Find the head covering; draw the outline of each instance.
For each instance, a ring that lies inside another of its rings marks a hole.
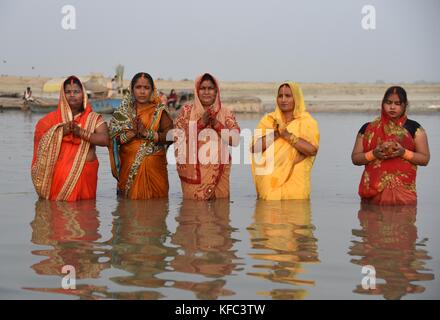
[[[71,75],[64,81],[60,91],[60,95],[57,112],[60,120],[64,123],[71,121],[74,119],[71,108],[69,104],[66,96],[64,87],[64,83],[69,80],[74,81],[72,80],[77,80],[80,84],[83,94],[83,103],[84,113],[90,113],[92,110],[90,104],[88,103],[88,99],[85,87],[78,77]]]
[[[308,199],[310,195],[310,175],[315,157],[306,157],[293,147],[285,139],[280,138],[273,143],[262,153],[251,153],[252,170],[257,191],[258,197],[262,199],[272,200],[289,199]],[[299,85],[293,82],[285,82],[279,86],[275,96],[278,96],[279,88],[287,84],[291,89],[295,102],[295,106],[293,111],[293,120],[287,123],[283,113],[277,103],[274,112],[269,113],[264,116],[258,125],[254,135],[253,143],[254,145],[267,134],[273,134],[274,130],[277,126],[280,131],[285,130],[306,141],[318,148],[320,136],[317,122],[313,118],[306,110],[303,95]],[[294,172],[294,168],[298,163],[299,167]]]
[[[191,197],[197,199],[208,199],[215,191],[220,184],[227,183],[228,185],[225,189],[229,193],[229,172],[230,156],[228,143],[222,140],[220,136],[214,131],[219,129],[212,128],[210,123],[206,128],[199,128],[197,123],[206,111],[210,112],[215,118],[220,125],[215,125],[236,132],[241,132],[233,114],[230,109],[221,105],[220,96],[220,88],[217,80],[211,75],[217,90],[216,98],[212,106],[204,107],[201,102],[198,93],[203,78],[207,73],[201,75],[195,80],[194,93],[194,99],[193,103],[185,105],[181,111],[175,122],[175,129],[185,133],[185,139],[176,139],[174,144],[177,161],[177,168],[181,181],[185,183],[183,188],[184,196]],[[199,157],[199,152],[202,148],[209,151],[210,163],[201,163]],[[203,141],[199,141],[199,134],[210,133],[209,139]],[[184,155],[184,159],[181,159],[181,155]]]
[[[134,121],[137,115],[136,100],[133,93],[130,88],[129,92],[123,97],[121,104],[117,110],[114,113],[109,125],[110,138],[112,139],[124,132],[133,129],[133,125]],[[151,96],[149,102],[145,105],[149,107],[160,107],[158,106],[166,107],[162,104],[161,99],[157,93],[157,89],[155,85]]]
[[[377,159],[366,164],[359,186],[359,194],[363,199],[370,200],[376,204],[413,204],[417,202],[416,187],[416,177],[417,167],[410,162],[400,157],[383,160]],[[397,142],[404,148],[411,151],[415,151],[415,142],[410,133],[404,127],[407,117],[406,112],[398,119],[394,120],[386,114],[383,104],[382,103],[381,116],[369,123],[363,135],[363,151],[368,152],[375,149],[378,145],[388,141]]]
[[[306,108],[302,91],[300,87],[297,83],[293,82],[286,82],[279,85],[276,94],[277,97],[279,91],[282,87],[286,85],[290,87],[295,103],[293,114],[293,120],[297,119],[310,117],[310,114],[306,110]],[[281,109],[278,104],[277,99],[275,101],[275,110],[272,116],[273,118],[280,126],[283,129],[287,127],[287,123],[285,119],[284,115]]]
[[[193,106],[191,110],[190,121],[198,121],[202,117],[205,112],[205,108],[202,104],[199,97],[199,89],[201,85],[203,77],[208,74],[214,81],[214,84],[216,88],[217,92],[215,100],[213,105],[209,107],[213,114],[218,115],[221,109],[220,88],[217,79],[208,73],[205,73],[196,78],[195,82],[194,95],[194,101]],[[216,119],[219,120],[221,119]]]
[[[124,97],[118,109],[114,112],[109,124],[110,142],[109,150],[111,170],[114,177],[118,180],[121,167],[120,150],[120,141],[118,140],[118,136],[129,131],[134,129],[133,126],[138,115],[137,104],[133,92],[129,91]],[[149,102],[141,106],[148,108],[154,108],[154,111],[149,128],[156,131],[158,126],[160,125],[160,119],[163,111],[169,112],[167,107],[162,103],[157,91],[156,87],[153,82],[154,88]],[[130,176],[134,178],[141,163],[144,158],[162,148],[161,146],[155,144],[151,141],[145,140],[139,148],[137,159],[138,159],[130,172]],[[132,179],[125,188],[126,196],[130,191]]]
[[[64,90],[64,84],[60,89],[60,97],[57,110],[48,114],[38,122],[35,130],[34,149],[34,154],[32,164],[32,180],[38,194],[41,198],[48,199],[56,194],[56,200],[68,200],[74,189],[82,172],[90,146],[90,142],[75,136],[72,134],[64,136],[63,131],[64,124],[73,120],[79,126],[89,132],[94,132],[97,127],[103,123],[99,114],[93,112],[90,105],[87,100],[87,95],[83,85],[77,77],[73,76],[66,79],[77,79],[81,85],[84,95],[83,101],[84,111],[74,116],[66,97]],[[53,190],[51,195],[51,188],[54,177],[54,171],[63,142],[68,142],[63,152],[75,155],[73,163],[70,168],[66,166],[63,169],[69,172],[65,181],[60,190]]]

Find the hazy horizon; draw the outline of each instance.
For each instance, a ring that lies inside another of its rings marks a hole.
[[[305,83],[410,83],[440,83],[440,18],[440,0],[373,1],[343,0],[335,2],[321,1],[298,1],[226,0],[219,2],[196,0],[177,1],[165,0],[159,2],[145,1],[56,1],[32,2],[7,0],[0,3],[0,36],[2,40],[0,55],[0,75],[56,77],[72,74],[85,75],[98,72],[111,77],[117,64],[125,66],[124,78],[129,79],[139,71],[149,72],[155,79],[173,80],[194,79],[199,73],[210,72],[223,81],[280,82],[288,79]],[[364,30],[361,25],[363,5],[372,5],[376,10],[376,30]],[[62,7],[68,4],[76,8],[76,30],[64,30],[61,25],[64,16],[61,12]]]

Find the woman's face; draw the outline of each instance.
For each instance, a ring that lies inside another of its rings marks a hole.
[[[293,112],[293,111],[295,107],[295,103],[292,91],[290,87],[286,85],[284,86],[283,86],[279,89],[277,99],[277,103],[283,113],[288,112]]]
[[[392,119],[399,119],[404,113],[406,108],[405,104],[401,102],[399,96],[395,93],[393,93],[387,97],[384,101],[383,106],[385,113]]]
[[[201,102],[204,107],[208,107],[213,105],[216,99],[217,93],[217,89],[214,83],[210,80],[205,80],[201,82],[201,83],[198,90],[198,95]]]
[[[84,93],[83,95],[82,87],[75,83],[70,83],[72,84],[67,84],[64,89],[65,95],[68,103],[72,110],[81,110],[83,103]]]
[[[150,83],[146,78],[141,77],[136,81],[133,88],[133,92],[136,102],[143,104],[148,103],[152,94],[153,90],[153,88]]]

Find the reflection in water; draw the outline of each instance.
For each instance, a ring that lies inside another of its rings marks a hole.
[[[399,299],[409,293],[421,293],[426,289],[422,286],[413,284],[412,281],[428,281],[434,279],[434,274],[420,272],[429,270],[425,268],[425,260],[431,259],[426,250],[420,248],[427,239],[420,243],[416,243],[417,238],[416,215],[417,210],[416,206],[378,206],[362,204],[358,216],[362,229],[352,231],[353,235],[360,237],[362,241],[353,241],[349,254],[360,258],[356,259],[352,258],[351,262],[360,266],[371,265],[376,269],[376,289],[365,290],[359,284],[353,292],[361,294],[382,295],[387,299]],[[382,278],[386,283],[378,283]]]
[[[248,273],[248,274],[273,281],[297,286],[306,285],[314,285],[315,281],[301,279],[297,276],[304,272],[301,264],[319,263],[317,248],[317,240],[313,235],[314,227],[311,223],[311,209],[310,202],[306,200],[267,201],[257,200],[254,217],[255,221],[248,229],[250,233],[252,246],[257,252],[250,254],[251,258],[262,260],[266,263],[253,266],[263,271]],[[274,299],[303,299],[308,292],[300,287],[293,289],[275,289],[268,293],[260,293],[264,295],[269,295]]]
[[[99,226],[98,213],[95,206],[95,201],[63,202],[57,202],[45,200],[38,200],[35,205],[35,217],[32,223],[32,242],[37,245],[49,246],[53,249],[37,250],[32,251],[33,255],[48,257],[32,266],[38,275],[60,276],[59,288],[24,288],[29,290],[64,294],[77,295],[83,298],[97,298],[101,296],[95,294],[103,291],[103,287],[88,285],[77,285],[76,290],[66,290],[61,288],[61,279],[67,275],[62,273],[63,266],[70,265],[75,268],[76,279],[82,279],[99,278],[101,271],[109,267],[108,254],[95,242],[101,237],[98,231]]]
[[[232,291],[224,289],[226,282],[223,278],[224,276],[231,275],[234,270],[237,270],[237,264],[233,261],[237,259],[235,252],[232,248],[235,240],[231,238],[231,234],[234,230],[230,225],[230,205],[228,199],[218,199],[214,201],[206,201],[184,200],[181,206],[179,215],[176,219],[179,224],[174,235],[172,237],[172,243],[179,246],[179,253],[171,263],[171,265],[175,271],[190,274],[200,275],[215,279],[216,280],[198,282],[192,281],[177,281],[173,287],[193,291],[198,299],[216,299],[221,296],[230,296],[236,294]]]
[[[167,280],[161,279],[156,276],[167,271],[168,261],[169,257],[174,257],[176,253],[174,248],[167,247],[165,243],[169,235],[166,223],[166,218],[169,211],[168,199],[133,200],[125,199],[119,199],[118,207],[114,213],[115,217],[112,230],[113,237],[111,242],[112,248],[112,254],[111,263],[113,267],[130,272],[129,276],[112,277],[111,280],[121,285],[152,288],[157,288],[166,287]],[[139,292],[129,292],[113,293],[111,298],[146,299],[157,299],[165,297],[157,291],[141,291]]]
[[[181,205],[179,215],[176,219],[178,223],[175,234],[171,235],[166,224],[169,208],[168,199],[139,200],[119,199],[114,215],[111,239],[105,242],[97,242],[101,237],[98,232],[99,225],[98,214],[94,201],[82,201],[73,203],[45,201],[37,201],[36,206],[36,215],[32,225],[33,231],[32,240],[34,244],[52,246],[53,249],[32,251],[34,255],[49,257],[31,267],[39,274],[60,276],[59,287],[55,288],[25,288],[36,291],[74,295],[87,299],[158,299],[165,298],[166,289],[178,289],[192,292],[200,299],[216,299],[223,296],[231,296],[235,293],[225,288],[226,284],[225,276],[231,275],[237,269],[236,256],[232,248],[235,241],[230,237],[233,230],[230,226],[228,200],[219,200],[208,202],[185,200]],[[109,278],[113,283],[128,288],[124,290],[109,290],[107,286],[77,283],[76,288],[67,290],[61,288],[61,280],[65,275],[60,272],[65,264],[75,266],[77,280],[102,278],[101,270],[113,268],[126,271],[129,275],[113,276]],[[188,274],[210,278],[206,281],[189,279]],[[164,278],[172,274],[173,279]]]

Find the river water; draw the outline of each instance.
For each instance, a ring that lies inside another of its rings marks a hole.
[[[0,299],[314,299],[440,299],[440,293],[440,211],[440,163],[440,120],[440,115],[415,115],[411,117],[427,129],[431,151],[431,163],[418,169],[417,186],[419,198],[417,208],[361,208],[357,190],[362,168],[351,165],[350,156],[356,133],[362,124],[374,118],[373,114],[315,114],[321,133],[321,144],[312,175],[312,198],[310,202],[296,201],[257,202],[250,168],[245,159],[246,142],[233,152],[236,157],[241,155],[243,160],[233,165],[231,177],[231,199],[222,201],[206,202],[182,201],[179,181],[174,165],[169,165],[170,194],[167,200],[143,201],[118,200],[115,195],[115,181],[110,173],[107,149],[98,148],[98,157],[100,162],[97,200],[70,204],[37,200],[30,177],[34,126],[42,116],[13,111],[0,113],[0,283]],[[260,118],[256,115],[238,115],[241,128],[253,129]],[[72,270],[64,266],[74,266],[76,279],[76,289],[63,289],[66,274],[73,275]],[[373,266],[375,271],[375,290],[371,281]]]

